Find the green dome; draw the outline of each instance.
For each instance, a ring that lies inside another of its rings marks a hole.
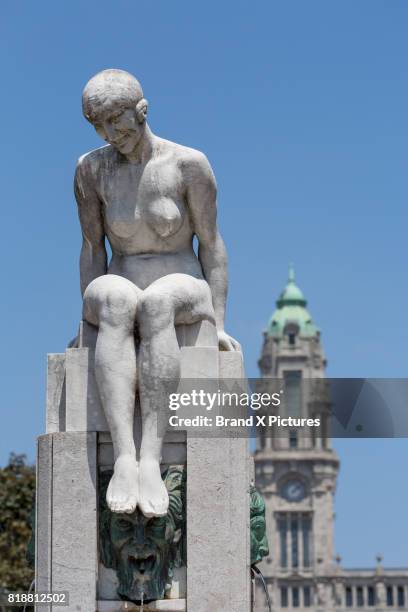
[[[305,307],[307,303],[300,288],[295,284],[294,280],[289,277],[288,283],[277,301],[278,308],[281,308],[285,306],[291,305],[291,306],[295,305]]]
[[[311,316],[306,307],[307,302],[301,290],[295,283],[294,267],[290,265],[288,282],[278,299],[276,303],[277,307],[269,322],[267,330],[267,334],[274,337],[282,337],[285,327],[289,323],[296,324],[299,328],[299,335],[305,337],[310,337],[316,335],[318,329],[313,322]]]

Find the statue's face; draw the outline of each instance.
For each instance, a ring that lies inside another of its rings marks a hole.
[[[121,153],[125,155],[131,153],[137,146],[143,134],[145,123],[138,120],[135,108],[124,108],[119,106],[115,109],[111,109],[101,113],[93,122],[94,127],[98,134],[107,142],[113,146]]]
[[[185,554],[185,470],[179,466],[170,466],[163,476],[169,495],[169,510],[165,517],[146,518],[138,508],[133,514],[120,514],[111,512],[106,503],[106,492],[112,473],[111,471],[101,471],[99,479],[99,544],[100,558],[105,567],[115,570],[118,581],[117,593],[122,599],[139,602],[143,599],[146,603],[152,600],[163,599],[172,582],[173,569],[186,563]]]
[[[139,601],[143,598],[145,602],[163,598],[168,580],[169,561],[171,552],[171,548],[179,535],[175,531],[173,523],[168,516],[159,518],[147,518],[138,510],[132,514],[123,514],[111,513],[110,524],[110,534],[119,582],[118,593],[122,598],[133,601]]]
[[[268,543],[266,535],[266,528],[265,517],[264,514],[252,517],[250,521],[251,552],[251,565],[260,562],[262,558],[268,555],[269,553]]]

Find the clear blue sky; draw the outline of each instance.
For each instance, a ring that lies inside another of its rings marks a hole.
[[[34,458],[34,438],[44,430],[46,352],[61,352],[76,330],[81,308],[78,280],[79,229],[71,184],[77,156],[101,144],[81,115],[80,94],[87,79],[101,68],[118,67],[132,71],[141,81],[150,104],[150,125],[158,134],[204,151],[213,165],[219,185],[219,222],[230,254],[229,331],[243,342],[248,374],[255,375],[262,333],[286,278],[288,262],[295,262],[298,281],[306,294],[315,322],[321,327],[331,376],[407,376],[408,308],[407,258],[408,80],[407,0],[280,0],[219,2],[106,0],[39,2],[3,0],[0,7],[1,97],[1,192],[3,349],[0,354],[2,426],[0,433],[0,464],[4,464],[10,451],[23,452]],[[405,529],[408,488],[399,474],[406,472],[408,441],[339,441],[335,443],[342,461],[337,500],[336,548],[348,565],[371,565],[376,551],[384,552],[386,564],[408,564],[408,553],[399,545]]]

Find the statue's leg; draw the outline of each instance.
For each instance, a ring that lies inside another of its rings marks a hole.
[[[114,473],[107,491],[107,502],[110,509],[115,512],[134,512],[138,501],[138,469],[133,432],[136,379],[136,356],[134,338],[135,320],[138,298],[141,291],[128,280],[116,275],[105,275],[94,280],[87,288],[84,295],[84,319],[99,327],[95,355],[95,375],[99,393],[111,434],[114,453]]]
[[[144,291],[138,305],[137,320],[141,340],[139,354],[138,371],[142,421],[142,438],[139,471],[139,506],[145,516],[161,516],[167,514],[168,504],[168,493],[161,478],[160,464],[163,440],[167,426],[166,418],[160,418],[160,410],[165,410],[168,403],[169,394],[177,390],[180,374],[180,352],[174,324],[181,323],[189,324],[205,318],[214,321],[214,315],[210,290],[206,281],[182,274],[171,274],[156,281]]]

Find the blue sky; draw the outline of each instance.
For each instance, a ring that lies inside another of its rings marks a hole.
[[[314,319],[321,329],[331,376],[407,377],[408,307],[406,264],[408,135],[407,4],[404,0],[318,0],[167,2],[136,3],[132,1],[15,2],[4,0],[0,8],[0,39],[2,86],[1,211],[3,292],[0,307],[3,324],[3,349],[0,354],[2,427],[0,433],[0,464],[4,464],[10,451],[23,452],[34,458],[34,438],[44,430],[46,352],[61,352],[75,333],[81,310],[78,276],[80,236],[71,181],[77,156],[101,144],[97,136],[81,116],[80,95],[86,80],[101,68],[117,67],[129,70],[140,79],[150,103],[149,125],[160,135],[204,151],[212,163],[219,186],[219,223],[229,251],[230,267],[228,330],[243,343],[248,375],[256,376],[262,333],[286,278],[289,260],[295,263],[298,282],[305,292]],[[336,547],[347,565],[372,565],[375,553],[383,552],[387,565],[408,565],[408,557],[399,545],[405,524],[408,489],[397,472],[404,473],[408,448],[407,440],[371,441],[336,441],[342,464],[337,499]]]

